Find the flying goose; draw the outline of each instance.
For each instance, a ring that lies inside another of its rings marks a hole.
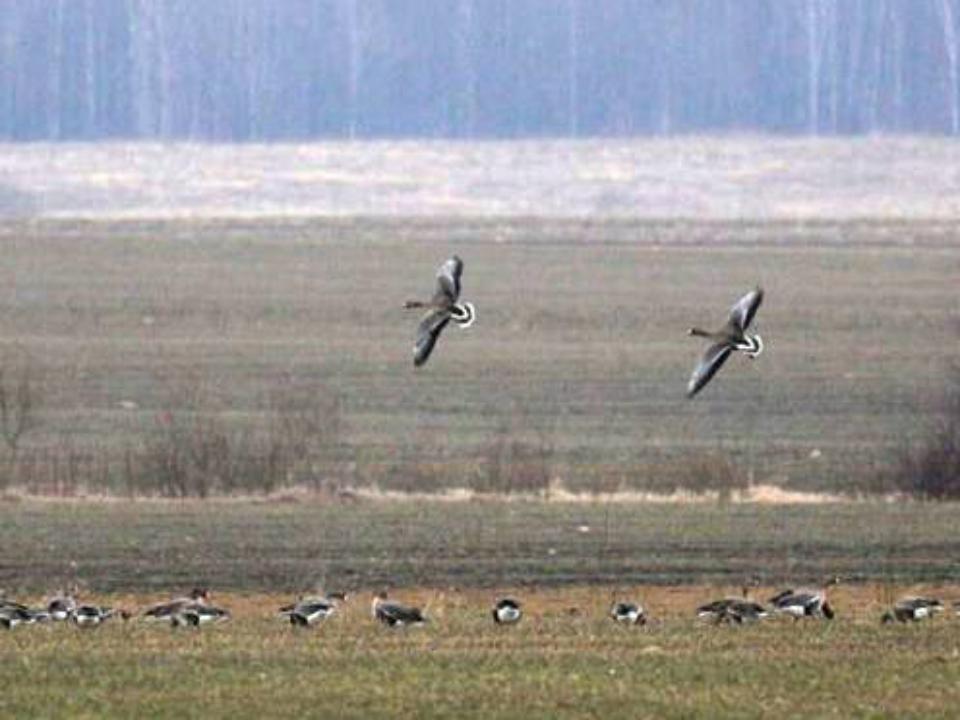
[[[143,614],[144,621],[164,621],[168,622],[181,610],[189,606],[206,604],[208,596],[207,590],[203,588],[194,588],[188,596],[176,598],[167,602],[155,605],[146,610]]]
[[[914,621],[918,621],[929,618],[935,614],[943,611],[943,604],[937,599],[910,596],[900,599],[895,603],[890,611],[885,612],[881,618],[882,624],[896,621],[904,623]]]
[[[751,586],[756,584],[752,583],[742,586],[742,598],[725,598],[697,607],[697,618],[717,624],[726,623],[740,624],[756,621],[767,617],[768,612],[761,604],[754,602],[750,599]]]
[[[386,592],[380,592],[374,596],[372,604],[372,614],[375,619],[390,627],[416,626],[425,623],[426,619],[419,608],[411,607],[388,601]]]
[[[692,398],[711,380],[734,351],[740,351],[753,360],[763,352],[763,343],[760,335],[746,333],[762,301],[764,293],[761,288],[757,287],[742,297],[732,308],[727,322],[719,331],[711,332],[695,327],[688,331],[689,335],[708,339],[714,342],[707,349],[694,371],[687,385],[687,397]]]
[[[279,611],[280,616],[286,619],[291,625],[299,627],[307,627],[312,626],[324,620],[334,613],[341,598],[345,599],[345,595],[337,593],[326,596],[301,596],[296,603],[282,607]]]
[[[646,615],[643,607],[637,604],[626,602],[612,602],[609,613],[612,619],[618,623],[644,626],[647,621]]]
[[[474,306],[468,302],[459,302],[461,287],[461,277],[464,265],[460,257],[454,256],[438,267],[437,276],[437,288],[432,299],[428,302],[418,301],[407,301],[404,308],[428,308],[417,329],[417,337],[414,349],[414,366],[419,367],[427,361],[441,333],[451,319],[461,328],[468,328],[474,323],[476,316]]]
[[[522,610],[519,602],[511,598],[504,598],[497,601],[492,610],[493,621],[497,624],[515,624],[519,622],[522,616]]]
[[[785,590],[772,597],[769,601],[775,612],[791,616],[797,619],[805,617],[821,617],[828,620],[833,619],[835,615],[834,611],[828,600],[828,588],[833,585],[837,585],[841,580],[837,577],[832,577],[824,582],[823,586],[819,589],[802,588]]]

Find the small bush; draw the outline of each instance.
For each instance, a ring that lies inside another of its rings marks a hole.
[[[729,453],[719,451],[695,453],[679,463],[674,472],[674,482],[677,489],[684,490],[699,495],[715,492],[721,502],[729,501],[734,493],[746,490],[751,485],[748,473],[742,472]]]
[[[502,422],[486,445],[482,447],[475,472],[470,477],[469,486],[473,491],[483,494],[508,494],[517,493],[546,495],[550,487],[554,454],[554,448],[546,431],[530,427],[522,416],[515,416],[512,422]]]
[[[952,367],[946,382],[947,391],[943,403],[942,416],[931,423],[927,437],[918,444],[904,448],[892,472],[892,480],[888,484],[901,492],[921,499],[940,500],[960,500],[960,367]]]

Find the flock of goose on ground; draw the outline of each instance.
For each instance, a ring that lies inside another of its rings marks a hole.
[[[72,594],[62,593],[50,598],[42,607],[32,607],[0,596],[0,626],[8,630],[19,626],[70,621],[79,627],[94,628],[113,618],[125,621],[137,618],[143,622],[165,624],[171,627],[199,627],[221,623],[231,619],[230,611],[210,604],[207,591],[197,588],[186,595],[150,607],[137,614],[122,609],[79,603]],[[792,588],[784,590],[769,599],[766,606],[750,599],[751,585],[744,586],[741,597],[726,597],[697,607],[696,618],[710,624],[741,625],[759,621],[773,614],[800,620],[805,618],[831,620],[837,615],[828,599],[828,588],[839,583],[839,578],[831,578],[818,588]],[[277,610],[277,617],[292,626],[306,628],[316,626],[337,613],[340,606],[347,601],[346,593],[320,593],[301,597]],[[390,600],[384,591],[374,595],[371,608],[373,619],[388,627],[397,628],[423,625],[429,619],[422,609]],[[909,595],[898,600],[881,617],[881,623],[899,622],[906,623],[928,619],[943,611],[944,605],[939,599]],[[648,616],[641,604],[615,600],[609,607],[609,618],[620,624],[642,626],[647,624]],[[507,597],[498,599],[491,609],[492,621],[498,625],[515,625],[523,619],[523,608],[519,600]],[[954,603],[956,614],[960,617],[960,600]],[[569,614],[579,615],[577,608],[570,608]]]

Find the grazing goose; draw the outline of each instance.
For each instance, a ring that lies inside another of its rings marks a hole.
[[[610,609],[610,615],[612,619],[618,623],[644,626],[647,621],[646,615],[643,607],[637,604],[625,602],[612,602]]]
[[[688,335],[706,338],[714,342],[707,349],[693,373],[687,385],[687,396],[692,399],[714,376],[734,351],[740,351],[752,359],[760,355],[763,349],[763,343],[760,336],[746,333],[763,299],[763,290],[759,286],[745,295],[732,307],[727,323],[719,331],[711,332],[694,327],[688,331]]]
[[[745,585],[742,589],[742,598],[725,598],[697,607],[697,615],[698,619],[709,621],[715,624],[726,623],[740,624],[757,621],[766,617],[768,613],[764,607],[750,599],[751,585]]]
[[[145,621],[161,621],[170,622],[174,616],[183,609],[189,606],[206,604],[208,595],[207,590],[202,588],[194,588],[188,596],[176,598],[167,602],[155,605],[148,609],[142,614]]]
[[[10,630],[22,624],[31,624],[38,621],[37,612],[17,603],[10,602],[0,606],[0,625],[5,629]]]
[[[52,598],[47,602],[46,609],[46,619],[56,621],[66,621],[70,619],[73,611],[77,606],[77,602],[73,596],[69,594],[61,594]]]
[[[125,620],[129,617],[128,612],[121,610],[116,610],[112,608],[86,604],[77,606],[71,613],[71,617],[75,624],[81,627],[94,627],[98,626],[107,620],[116,616],[119,616]]]
[[[192,603],[181,608],[170,616],[170,622],[173,627],[181,627],[185,626],[196,627],[224,622],[230,619],[231,615],[228,610],[214,607],[204,603]]]
[[[821,617],[828,620],[833,620],[835,613],[827,598],[829,586],[840,584],[840,580],[837,576],[827,579],[820,589],[801,588],[797,589],[787,589],[776,595],[769,600],[775,612],[791,616],[797,619],[805,617]]]
[[[386,592],[382,592],[375,595],[372,604],[372,611],[373,617],[388,626],[393,627],[416,626],[425,623],[426,619],[419,608],[411,607],[388,601]]]
[[[493,621],[497,624],[515,624],[519,622],[522,616],[522,610],[519,602],[511,598],[504,598],[497,601],[492,610]]]
[[[0,612],[9,609],[13,609],[23,611],[29,611],[30,609],[25,605],[15,601],[6,598],[5,593],[0,593]]]
[[[468,328],[475,322],[475,308],[470,302],[459,302],[461,287],[461,277],[464,265],[460,257],[454,256],[440,266],[437,272],[437,288],[432,299],[428,302],[418,301],[406,301],[405,308],[425,308],[429,310],[422,319],[417,330],[417,337],[414,349],[414,366],[419,367],[427,361],[441,333],[451,319],[461,328]]]
[[[930,618],[935,614],[943,611],[943,604],[938,599],[911,596],[902,598],[895,603],[891,610],[886,612],[881,618],[882,624],[896,621],[904,623]]]
[[[341,594],[332,594],[328,596],[308,596],[299,598],[296,603],[282,607],[279,611],[280,616],[284,618],[292,625],[298,627],[307,627],[312,626],[326,619],[337,610],[338,598],[346,598]]]

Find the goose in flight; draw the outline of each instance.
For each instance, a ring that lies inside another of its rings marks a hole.
[[[468,328],[474,323],[476,318],[474,306],[468,302],[460,302],[461,281],[464,265],[460,257],[454,256],[438,267],[437,276],[437,288],[432,299],[428,301],[407,301],[404,307],[408,309],[428,309],[418,326],[416,342],[414,348],[414,365],[418,367],[423,365],[431,354],[442,331],[452,319],[460,328]]]
[[[740,351],[753,360],[763,352],[763,342],[759,335],[746,332],[762,302],[764,294],[763,288],[757,287],[742,297],[732,308],[727,322],[720,330],[713,332],[694,327],[687,331],[689,335],[708,339],[712,341],[694,371],[687,385],[687,396],[692,399],[715,375],[734,351]]]

